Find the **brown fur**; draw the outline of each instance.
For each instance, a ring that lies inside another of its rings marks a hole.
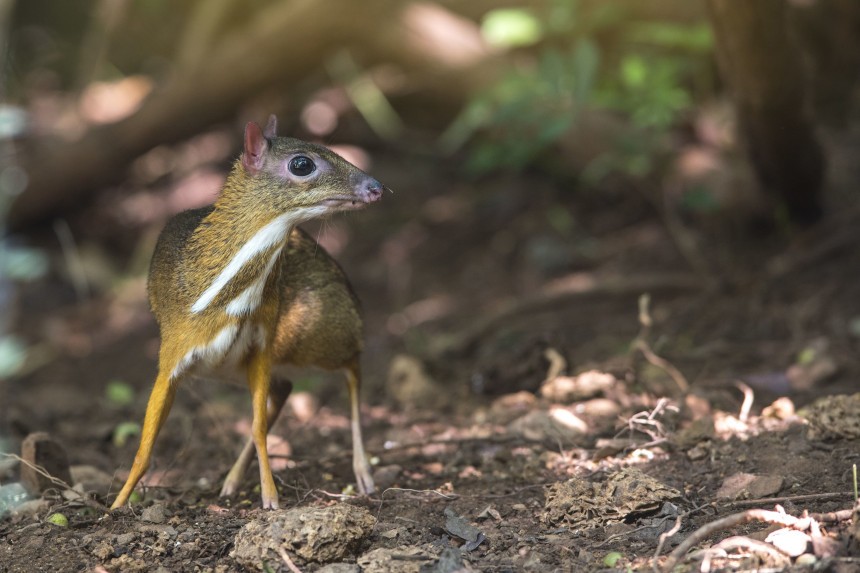
[[[273,363],[283,363],[346,371],[353,421],[354,468],[360,491],[368,494],[374,490],[361,440],[358,400],[362,323],[358,302],[342,270],[312,238],[291,226],[304,220],[337,211],[353,209],[380,199],[383,188],[379,183],[326,148],[293,139],[275,137],[276,121],[272,116],[264,132],[255,124],[249,124],[245,133],[245,151],[232,170],[215,205],[181,213],[168,222],[157,243],[149,275],[149,299],[162,333],[158,375],[148,404],[139,449],[127,481],[112,507],[123,505],[148,466],[156,436],[169,411],[178,383],[199,365],[216,366],[230,358],[246,371],[253,407],[252,441],[227,476],[222,494],[234,492],[250,459],[250,449],[257,449],[264,507],[277,508],[278,500],[265,446],[266,435],[289,391],[289,382],[271,380]],[[298,155],[311,159],[316,167],[311,173],[294,174],[289,162]],[[234,259],[244,261],[217,289],[211,287]],[[255,250],[242,249],[255,237]],[[276,405],[267,412],[267,397]],[[244,252],[253,253],[246,259],[237,255]],[[242,296],[255,291],[259,297]],[[259,234],[263,228],[276,231]]]

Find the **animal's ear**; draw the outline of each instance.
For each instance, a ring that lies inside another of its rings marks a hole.
[[[265,153],[268,147],[268,143],[259,125],[254,122],[249,122],[246,126],[244,134],[244,149],[241,160],[244,167],[249,174],[255,175],[263,168]]]
[[[272,113],[269,117],[268,122],[263,132],[264,136],[268,139],[272,139],[277,136],[277,117]]]

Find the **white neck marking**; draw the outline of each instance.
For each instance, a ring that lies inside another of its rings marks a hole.
[[[212,283],[191,306],[191,312],[196,314],[205,310],[221,291],[238,273],[247,263],[260,253],[264,252],[285,239],[298,218],[295,213],[285,213],[275,218],[260,229],[243,245]],[[246,290],[236,298],[249,297],[255,293]],[[274,255],[265,269],[267,276],[275,259]],[[259,287],[260,291],[265,283],[265,276]]]
[[[262,299],[263,290],[274,265],[281,253],[282,248],[278,248],[271,256],[265,268],[261,274],[253,280],[255,281],[227,304],[226,313],[231,316],[241,317],[247,315],[256,310]]]

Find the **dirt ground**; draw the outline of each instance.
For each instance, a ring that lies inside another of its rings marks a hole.
[[[220,483],[251,428],[246,389],[200,379],[183,386],[158,442],[141,501],[113,513],[106,510],[126,475],[138,443],[135,434],[122,440],[117,428],[141,421],[155,369],[159,335],[147,307],[142,269],[161,221],[134,217],[135,182],[105,193],[98,206],[69,220],[79,242],[108,277],[81,301],[64,274],[64,259],[49,230],[30,237],[51,251],[54,273],[18,290],[13,330],[38,350],[29,371],[0,385],[0,429],[7,451],[18,454],[21,440],[31,432],[47,431],[63,445],[72,466],[87,466],[89,498],[56,488],[0,520],[0,571],[289,571],[287,560],[302,571],[405,571],[590,571],[666,567],[669,554],[700,527],[752,508],[784,513],[784,523],[770,514],[714,527],[693,545],[700,552],[680,557],[679,569],[860,571],[860,531],[852,520],[852,467],[860,458],[860,404],[847,396],[860,390],[860,217],[841,181],[857,181],[831,142],[834,177],[827,220],[811,230],[758,235],[730,221],[691,217],[681,224],[696,240],[692,252],[676,247],[685,237],[640,192],[612,180],[593,190],[535,173],[465,182],[458,172],[418,155],[379,153],[371,172],[396,192],[364,212],[307,226],[344,266],[365,306],[364,423],[379,491],[368,497],[354,496],[346,391],[338,375],[296,373],[295,391],[270,440],[283,510],[346,508],[358,522],[356,539],[324,564],[285,541],[286,556],[262,549],[257,562],[237,555],[239,532],[270,517],[261,508],[256,469],[249,471],[242,490],[231,499],[218,498]],[[165,201],[193,177],[216,185],[224,163],[157,181],[147,188]],[[0,461],[0,485],[16,481],[20,463],[8,457]],[[134,390],[125,403],[107,395],[108,385],[118,381]],[[647,291],[651,325],[642,329],[638,303]],[[349,536],[332,521],[334,544]],[[58,512],[69,519],[65,527],[48,522]],[[822,404],[815,401],[832,394],[844,396]]]

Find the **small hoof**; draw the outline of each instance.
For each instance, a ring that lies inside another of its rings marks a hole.
[[[362,495],[369,495],[373,494],[376,490],[374,482],[368,473],[367,475],[361,476],[356,476],[358,489]]]

